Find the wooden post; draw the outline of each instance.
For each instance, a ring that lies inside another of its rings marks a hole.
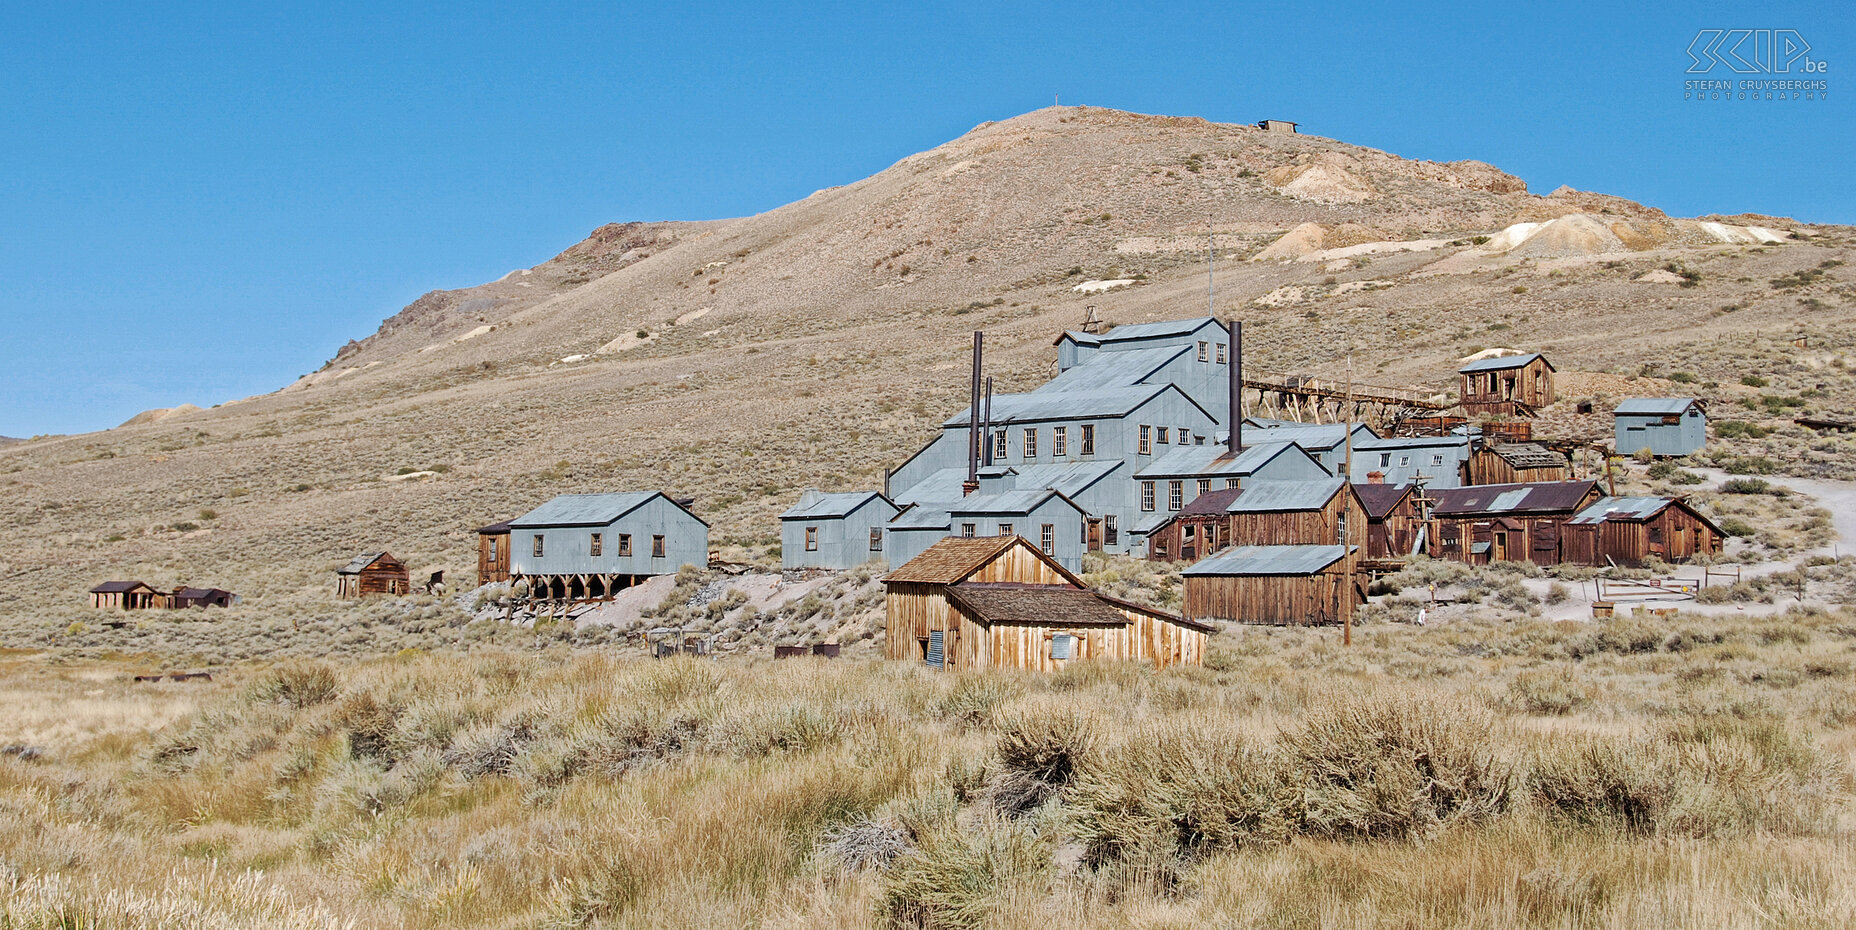
[[[1343,612],[1343,645],[1350,646],[1352,642],[1352,611],[1349,606],[1355,585],[1355,562],[1353,548],[1349,543],[1352,527],[1345,525],[1348,513],[1346,504],[1351,493],[1351,475],[1353,468],[1352,402],[1353,392],[1353,364],[1350,352],[1347,361],[1347,373],[1348,418],[1346,424],[1343,484],[1343,502],[1340,516],[1344,529],[1341,535],[1346,568],[1343,589],[1340,593],[1340,605]]]

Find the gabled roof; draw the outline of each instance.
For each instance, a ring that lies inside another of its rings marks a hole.
[[[142,588],[153,591],[153,588],[140,581],[108,581],[100,584],[92,588],[88,593],[123,593]]]
[[[1459,373],[1471,373],[1514,369],[1524,367],[1538,359],[1545,361],[1544,357],[1537,352],[1520,355],[1499,356],[1483,359],[1466,364],[1458,369]],[[1547,361],[1547,368],[1553,369],[1551,363]]]
[[[1522,483],[1433,489],[1428,492],[1435,501],[1432,512],[1437,516],[1468,516],[1525,513],[1549,513],[1574,509],[1596,486],[1595,480]]]
[[[889,508],[891,517],[901,509],[881,492],[871,491],[819,494],[811,501],[796,505],[780,515],[781,520],[822,519],[844,517],[855,511],[874,498],[880,501]]]
[[[1267,441],[1245,446],[1236,456],[1227,458],[1228,451],[1224,444],[1216,444],[1181,446],[1157,456],[1135,474],[1137,478],[1193,477],[1242,477],[1253,473],[1283,455],[1300,455],[1325,473],[1325,469],[1303,448],[1292,442]]]
[[[1702,406],[1701,401],[1695,398],[1627,398],[1614,409],[1614,414],[1623,415],[1662,415],[1683,414],[1692,406]]]
[[[916,505],[908,505],[885,525],[894,530],[927,530],[936,529],[944,531],[950,527],[951,523],[949,512],[943,507]]]
[[[1518,469],[1528,469],[1562,467],[1567,465],[1567,461],[1562,455],[1536,443],[1504,443],[1489,443],[1485,448],[1505,461],[1511,466]]]
[[[511,526],[511,521],[506,520],[501,522],[492,524],[478,528],[475,532],[480,535],[491,535],[506,534],[510,532]]]
[[[1240,546],[1224,550],[1183,570],[1184,576],[1291,576],[1315,574],[1341,560],[1346,554],[1346,546],[1334,545],[1260,545]]]
[[[944,504],[952,516],[980,514],[989,515],[1024,515],[1032,512],[1054,497],[1075,509],[1081,514],[1086,512],[1067,497],[1052,489],[1034,488],[1006,491],[994,494],[973,494]]]
[[[637,491],[612,493],[559,495],[531,511],[509,522],[512,528],[531,528],[597,526],[608,525],[642,506],[653,498],[662,497],[685,512],[690,512],[679,503],[658,491]],[[707,527],[706,522],[689,515]]]
[[[1566,521],[1567,525],[1594,525],[1611,520],[1638,522],[1652,519],[1672,506],[1680,508],[1702,522],[1718,535],[1725,535],[1712,520],[1680,498],[1652,497],[1605,497],[1595,502]]]
[[[1416,485],[1411,483],[1395,485],[1366,483],[1352,485],[1353,489],[1369,518],[1378,519],[1384,518],[1415,490]]]
[[[1226,508],[1226,513],[1258,513],[1318,510],[1326,506],[1346,485],[1345,479],[1335,477],[1326,479],[1303,481],[1257,481],[1241,488],[1242,492]]]
[[[1292,442],[1309,449],[1326,450],[1341,446],[1348,436],[1348,425],[1343,423],[1313,424],[1285,421],[1257,420],[1247,419],[1242,437],[1247,444],[1253,442],[1263,443]],[[1379,436],[1366,423],[1355,423],[1352,428],[1356,444]],[[1226,432],[1221,430],[1219,434],[1221,443]]]
[[[1088,590],[1067,585],[1033,585],[960,583],[947,588],[948,597],[982,623],[1010,623],[1052,625],[1125,626],[1134,622]]]
[[[173,592],[173,596],[179,599],[210,599],[221,595],[232,596],[232,592],[221,589],[211,588],[183,587]]]
[[[1057,562],[1024,539],[1015,535],[987,537],[949,537],[939,540],[914,558],[884,576],[885,582],[905,582],[952,585],[960,582],[1013,546],[1021,546],[1034,557],[1043,562],[1059,576],[1079,589],[1084,587],[1082,581]]]
[[[992,402],[992,425],[1114,418],[1126,416],[1165,392],[1173,391],[1195,406],[1200,406],[1175,385],[1169,384],[1148,384],[1093,390],[995,395]],[[943,423],[943,428],[966,427],[970,419],[971,408],[964,408]]]
[[[383,558],[390,559],[397,562],[389,553],[383,551],[364,553],[356,556],[345,566],[338,570],[338,574],[358,574]]]
[[[1107,333],[1093,334],[1067,330],[1059,340],[1066,338],[1083,345],[1099,345],[1124,341],[1185,335],[1190,334],[1209,324],[1216,325],[1222,328],[1223,324],[1211,317],[1116,326]]]
[[[1226,512],[1226,507],[1242,493],[1242,488],[1224,488],[1209,491],[1199,495],[1177,512],[1176,516],[1204,516],[1221,515]]]
[[[1175,360],[1192,351],[1188,345],[1166,345],[1148,348],[1096,353],[1059,374],[1056,378],[1032,390],[1032,394],[1068,393],[1138,385]]]

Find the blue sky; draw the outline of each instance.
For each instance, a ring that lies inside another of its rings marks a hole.
[[[0,378],[0,435],[105,429],[148,407],[212,403],[280,388],[429,289],[472,285],[542,261],[604,222],[748,215],[863,176],[987,121],[1062,102],[1219,119],[1296,118],[1307,131],[1415,158],[1484,160],[1522,177],[1539,194],[1562,184],[1623,195],[1680,215],[1757,211],[1822,222],[1856,222],[1856,187],[1849,164],[1856,132],[1838,71],[1826,101],[1694,103],[1681,100],[1687,46],[1699,28],[1796,28],[1819,58],[1848,69],[1856,18],[1847,2],[1760,7],[1744,4],[1471,4],[1338,3],[1319,10],[1295,5],[947,2],[892,10],[880,4],[285,4],[99,4],[15,1],[0,6],[0,312],[8,347]]]

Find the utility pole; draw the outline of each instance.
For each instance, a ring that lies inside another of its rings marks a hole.
[[[1345,578],[1340,600],[1343,614],[1343,645],[1352,646],[1352,620],[1351,597],[1356,585],[1355,574],[1356,568],[1353,548],[1350,544],[1351,527],[1348,520],[1350,498],[1352,494],[1351,477],[1353,470],[1353,361],[1350,350],[1347,357],[1347,405],[1342,505],[1340,513],[1341,537],[1345,562]]]
[[[1208,213],[1208,317],[1215,317],[1215,232],[1213,228],[1213,215]]]

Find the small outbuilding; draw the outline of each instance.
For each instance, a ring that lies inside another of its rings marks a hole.
[[[1570,479],[1570,464],[1565,456],[1538,443],[1526,442],[1508,442],[1490,438],[1470,456],[1468,467],[1468,484],[1481,485],[1563,481]]]
[[[1062,565],[1018,535],[944,538],[886,576],[886,657],[920,662],[937,669],[1013,668],[1054,672],[1077,660],[1108,659],[1151,661],[1158,667],[1202,664],[1211,626],[1093,591]]]
[[[844,569],[870,561],[884,559],[884,527],[902,511],[900,507],[879,491],[826,493],[806,488],[796,504],[781,515],[782,567],[786,569]]]
[[[479,556],[477,574],[479,586],[506,581],[510,579],[510,520],[478,528]]]
[[[1175,514],[1148,534],[1148,559],[1155,561],[1192,562],[1217,550],[1228,538],[1228,516],[1225,509],[1243,493],[1243,488],[1221,488],[1199,495]]]
[[[167,595],[140,581],[108,581],[89,589],[90,606],[94,608],[129,610],[159,608],[163,606]]]
[[[1365,554],[1367,559],[1378,561],[1401,560],[1418,553],[1424,541],[1424,520],[1420,502],[1423,498],[1418,484],[1378,484],[1354,484],[1353,489],[1363,508],[1367,529]]]
[[[1540,409],[1555,402],[1554,368],[1543,355],[1533,353],[1489,357],[1461,366],[1460,404],[1470,415],[1485,415],[1531,417]]]
[[[1719,554],[1726,536],[1716,524],[1680,498],[1654,497],[1605,497],[1568,519],[1562,530],[1563,561],[1592,566],[1618,565],[1635,566],[1652,557],[1667,562],[1684,562],[1698,555]]]
[[[1707,438],[1706,409],[1702,401],[1695,398],[1631,398],[1623,401],[1614,411],[1614,427],[1615,451],[1621,455],[1631,455],[1646,449],[1655,456],[1672,457],[1691,455],[1705,448]]]
[[[580,601],[605,600],[651,576],[674,573],[684,565],[707,566],[709,525],[691,513],[685,504],[657,491],[560,495],[510,522],[510,580],[528,585],[533,598]]]
[[[219,607],[229,607],[238,602],[239,598],[234,593],[222,589],[181,586],[176,588],[168,598],[167,606],[173,609]]]
[[[337,572],[337,597],[351,599],[374,595],[402,595],[410,592],[409,574],[405,565],[389,553],[384,551],[359,554]]]
[[[1299,124],[1293,121],[1269,119],[1263,119],[1256,124],[1259,129],[1272,132],[1297,133]]]
[[[1562,562],[1561,525],[1602,497],[1594,480],[1572,481],[1472,486],[1432,491],[1430,552],[1436,557],[1481,564],[1499,561],[1531,561],[1542,566]]]
[[[1349,547],[1337,545],[1261,545],[1233,547],[1183,570],[1184,616],[1197,621],[1221,620],[1249,624],[1320,625],[1340,623],[1364,602],[1364,591],[1357,582],[1348,580],[1345,562]]]

